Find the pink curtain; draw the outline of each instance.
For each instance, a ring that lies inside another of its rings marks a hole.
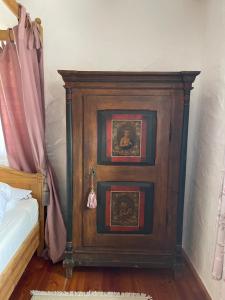
[[[61,259],[65,248],[66,240],[66,232],[59,204],[59,201],[54,181],[53,171],[47,158],[45,142],[45,118],[43,72],[43,50],[37,25],[31,21],[24,8],[21,7],[20,19],[18,26],[14,27],[13,31],[15,42],[8,42],[0,49],[0,112],[2,124],[9,164],[13,168],[29,172],[41,172],[45,175],[47,184],[49,189],[49,199],[47,209],[46,229],[45,237],[48,253],[51,260],[55,262]]]
[[[219,199],[218,220],[217,236],[215,254],[214,260],[213,269],[212,273],[214,278],[218,280],[222,279],[223,276],[225,276],[225,169],[223,172],[223,178],[220,196]],[[224,168],[225,166],[225,159],[224,161]],[[224,294],[224,298],[225,300],[225,296]]]

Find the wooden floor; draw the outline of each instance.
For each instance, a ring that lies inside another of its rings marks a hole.
[[[17,286],[10,300],[25,300],[30,299],[30,290],[67,291],[87,291],[91,290],[98,291],[137,292],[142,292],[151,295],[154,300],[209,300],[193,276],[188,266],[184,267],[183,275],[180,279],[174,280],[171,271],[167,270],[130,269],[114,268],[79,268],[75,269],[72,279],[66,279],[61,264],[53,265],[49,262],[36,257],[33,257],[24,274]]]

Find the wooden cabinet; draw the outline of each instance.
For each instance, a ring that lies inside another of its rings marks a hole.
[[[181,252],[185,172],[190,92],[194,79],[200,72],[155,72],[151,73],[125,72],[93,72],[59,71],[65,81],[66,95],[67,129],[67,246],[64,263],[69,277],[72,273],[72,267],[78,265],[91,266],[169,267],[174,268],[178,265]],[[93,168],[95,171],[94,186],[97,196],[97,207],[93,209],[87,208],[87,200],[90,189],[90,179]]]

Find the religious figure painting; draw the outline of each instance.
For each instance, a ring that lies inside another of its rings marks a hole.
[[[108,232],[109,233],[125,233],[130,234],[135,233],[151,233],[153,224],[153,211],[154,189],[154,183],[130,182],[99,182],[97,187],[98,199],[99,204],[97,208],[97,231],[100,233]]]
[[[112,120],[112,157],[140,157],[141,155],[141,151],[142,129],[142,120]]]
[[[110,197],[111,195],[111,209],[110,224],[113,226],[132,226],[137,227],[139,224],[139,215],[138,215],[140,203],[140,192],[138,191],[126,191],[128,192],[122,191],[112,191]]]
[[[153,165],[155,161],[156,133],[157,116],[155,111],[136,111],[122,110],[118,111],[107,110],[98,112],[98,164],[140,164]]]

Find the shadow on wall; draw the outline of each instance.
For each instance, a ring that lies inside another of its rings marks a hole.
[[[190,182],[186,194],[186,213],[185,235],[184,246],[186,251],[197,269],[202,271],[206,270],[210,273],[214,253],[214,249],[216,234],[216,221],[218,198],[220,191],[222,176],[222,166],[225,143],[224,138],[225,126],[224,115],[225,107],[224,98],[222,97],[223,91],[221,88],[223,85],[219,77],[218,67],[214,69],[206,70],[202,73],[201,95],[200,104],[197,112],[197,118],[199,122],[195,124],[194,133],[194,145],[191,146],[193,153],[189,175]]]
[[[46,134],[47,148],[48,156],[50,161],[54,166],[54,170],[57,176],[57,181],[59,189],[60,201],[63,214],[65,221],[66,211],[66,131],[65,98],[65,91],[62,83],[59,77],[57,81],[53,81],[49,79],[48,85],[46,87]],[[55,75],[51,78],[55,79]]]

